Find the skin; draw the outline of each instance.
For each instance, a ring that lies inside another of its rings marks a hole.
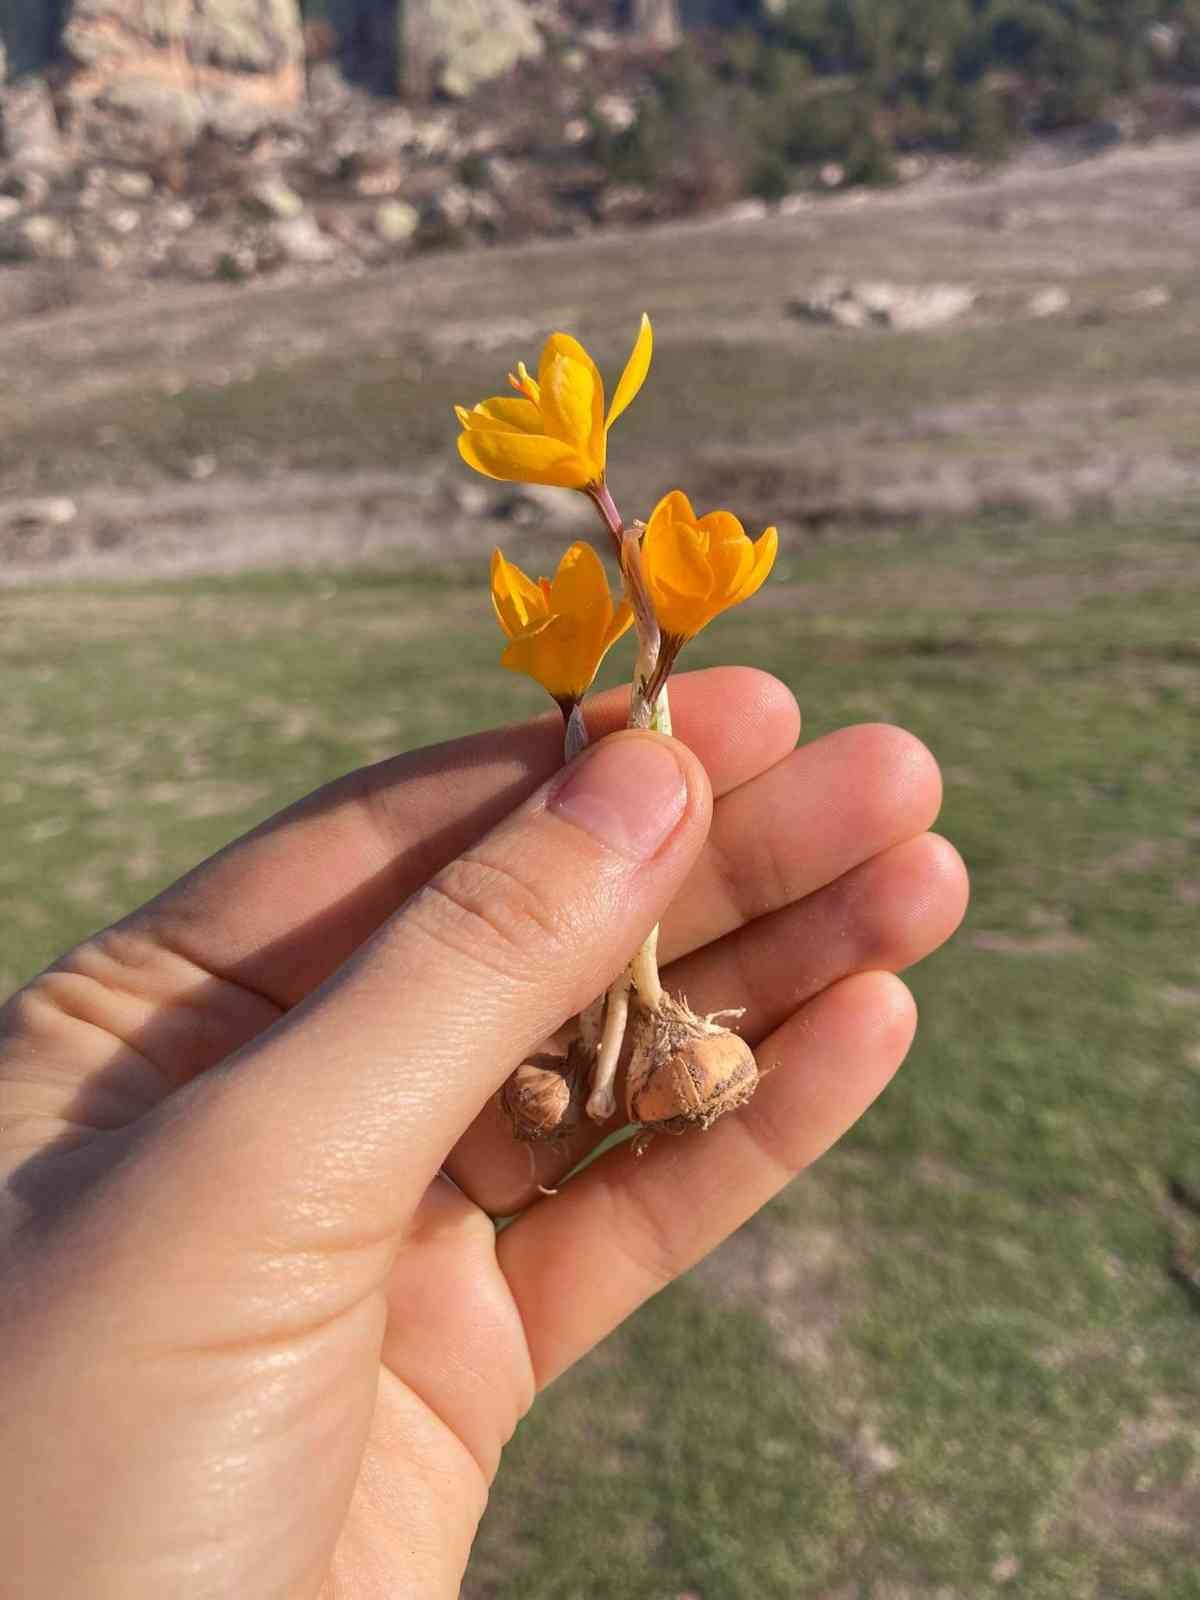
[[[916,1026],[911,996],[895,975],[947,939],[965,910],[966,874],[952,846],[927,832],[941,802],[937,766],[920,743],[893,727],[851,727],[796,750],[799,714],[784,686],[755,671],[726,669],[676,679],[671,693],[681,743],[624,732],[584,755],[591,776],[570,790],[555,717],[400,757],[331,785],[234,844],[124,921],[73,950],[0,1010],[0,1539],[7,1585],[26,1600],[224,1599],[453,1600],[503,1446],[536,1394],[659,1289],[717,1244],[851,1126],[901,1064]],[[601,1134],[591,1129],[560,1151],[515,1146],[493,1100],[506,1074],[604,987],[660,917],[665,981],[700,1009],[745,1005],[743,1028],[768,1073],[752,1103],[705,1134],[610,1150],[552,1199],[541,1196]],[[657,805],[662,839],[648,849],[651,763],[675,774]],[[640,810],[611,843],[623,774],[636,776]],[[619,726],[622,698],[609,695],[588,706],[594,736]],[[523,1215],[497,1236],[493,1214]]]

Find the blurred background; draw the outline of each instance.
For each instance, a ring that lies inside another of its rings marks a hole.
[[[849,720],[895,719],[929,742],[947,775],[942,829],[962,848],[975,880],[970,920],[949,947],[911,976],[923,1022],[909,1066],[851,1138],[751,1225],[545,1396],[507,1454],[464,1591],[465,1600],[969,1600],[990,1594],[1074,1600],[1200,1598],[1200,818],[1196,807],[1200,689],[1200,2],[1161,0],[399,0],[0,0],[8,78],[0,94],[0,984],[4,990],[261,817],[351,765],[543,708],[537,687],[501,671],[485,579],[490,548],[546,572],[568,538],[595,535],[572,496],[485,483],[458,463],[450,404],[483,398],[557,326],[583,337],[612,381],[646,309],[658,336],[651,382],[612,438],[612,487],[629,517],[674,485],[783,535],[778,570],[763,594],[698,639],[689,662],[748,661],[777,672],[800,696],[809,739]]]

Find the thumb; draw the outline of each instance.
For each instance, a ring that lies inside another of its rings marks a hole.
[[[223,1069],[195,1080],[193,1107],[175,1127],[190,1150],[172,1152],[176,1180],[190,1170],[267,1228],[302,1214],[322,1229],[388,1231],[404,1222],[460,1135],[515,1066],[610,984],[673,899],[703,846],[711,815],[711,795],[705,771],[687,747],[655,734],[625,731],[595,745],[418,892],[323,986]]]

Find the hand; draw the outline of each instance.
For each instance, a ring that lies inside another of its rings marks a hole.
[[[965,906],[965,876],[953,848],[924,832],[939,808],[939,778],[927,751],[898,729],[853,727],[794,751],[799,717],[783,686],[746,669],[683,676],[671,688],[682,743],[622,732],[559,773],[561,727],[553,718],[415,753],[350,776],[284,812],[35,980],[0,1012],[0,1394],[0,1537],[7,1591],[26,1600],[276,1600],[455,1596],[500,1451],[537,1391],[732,1230],[847,1129],[888,1082],[913,1037],[914,1006],[894,972],[921,958],[950,934]],[[493,1097],[509,1071],[609,983],[663,912],[664,979],[702,1010],[745,1005],[744,1030],[769,1073],[751,1104],[706,1132],[608,1152],[553,1198],[540,1197],[601,1135],[593,1128],[562,1153],[515,1146]],[[620,696],[588,707],[594,734],[620,723]],[[521,1211],[521,1219],[497,1235],[491,1216]]]

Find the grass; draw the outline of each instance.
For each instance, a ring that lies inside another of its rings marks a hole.
[[[1193,519],[1169,510],[1135,519],[975,524],[793,538],[770,589],[692,646],[693,661],[752,659],[796,687],[810,738],[849,720],[898,719],[931,743],[948,778],[942,825],[973,869],[974,907],[956,941],[912,976],[923,1019],[911,1064],[851,1137],[693,1277],[663,1295],[542,1399],[507,1454],[464,1592],[468,1600],[581,1600],[612,1595],[718,1600],[897,1600],[1019,1594],[1026,1600],[1200,1600],[1200,1377],[1197,1305],[1167,1270],[1173,1242],[1200,1248],[1200,1221],[1168,1197],[1171,1176],[1200,1189],[1200,997],[1194,961],[1200,851],[1196,814],[1200,576]],[[541,707],[536,690],[495,670],[496,640],[478,573],[447,568],[282,576],[110,590],[8,591],[0,595],[0,669],[13,692],[0,730],[1,976],[7,986],[262,815],[351,764]]]

